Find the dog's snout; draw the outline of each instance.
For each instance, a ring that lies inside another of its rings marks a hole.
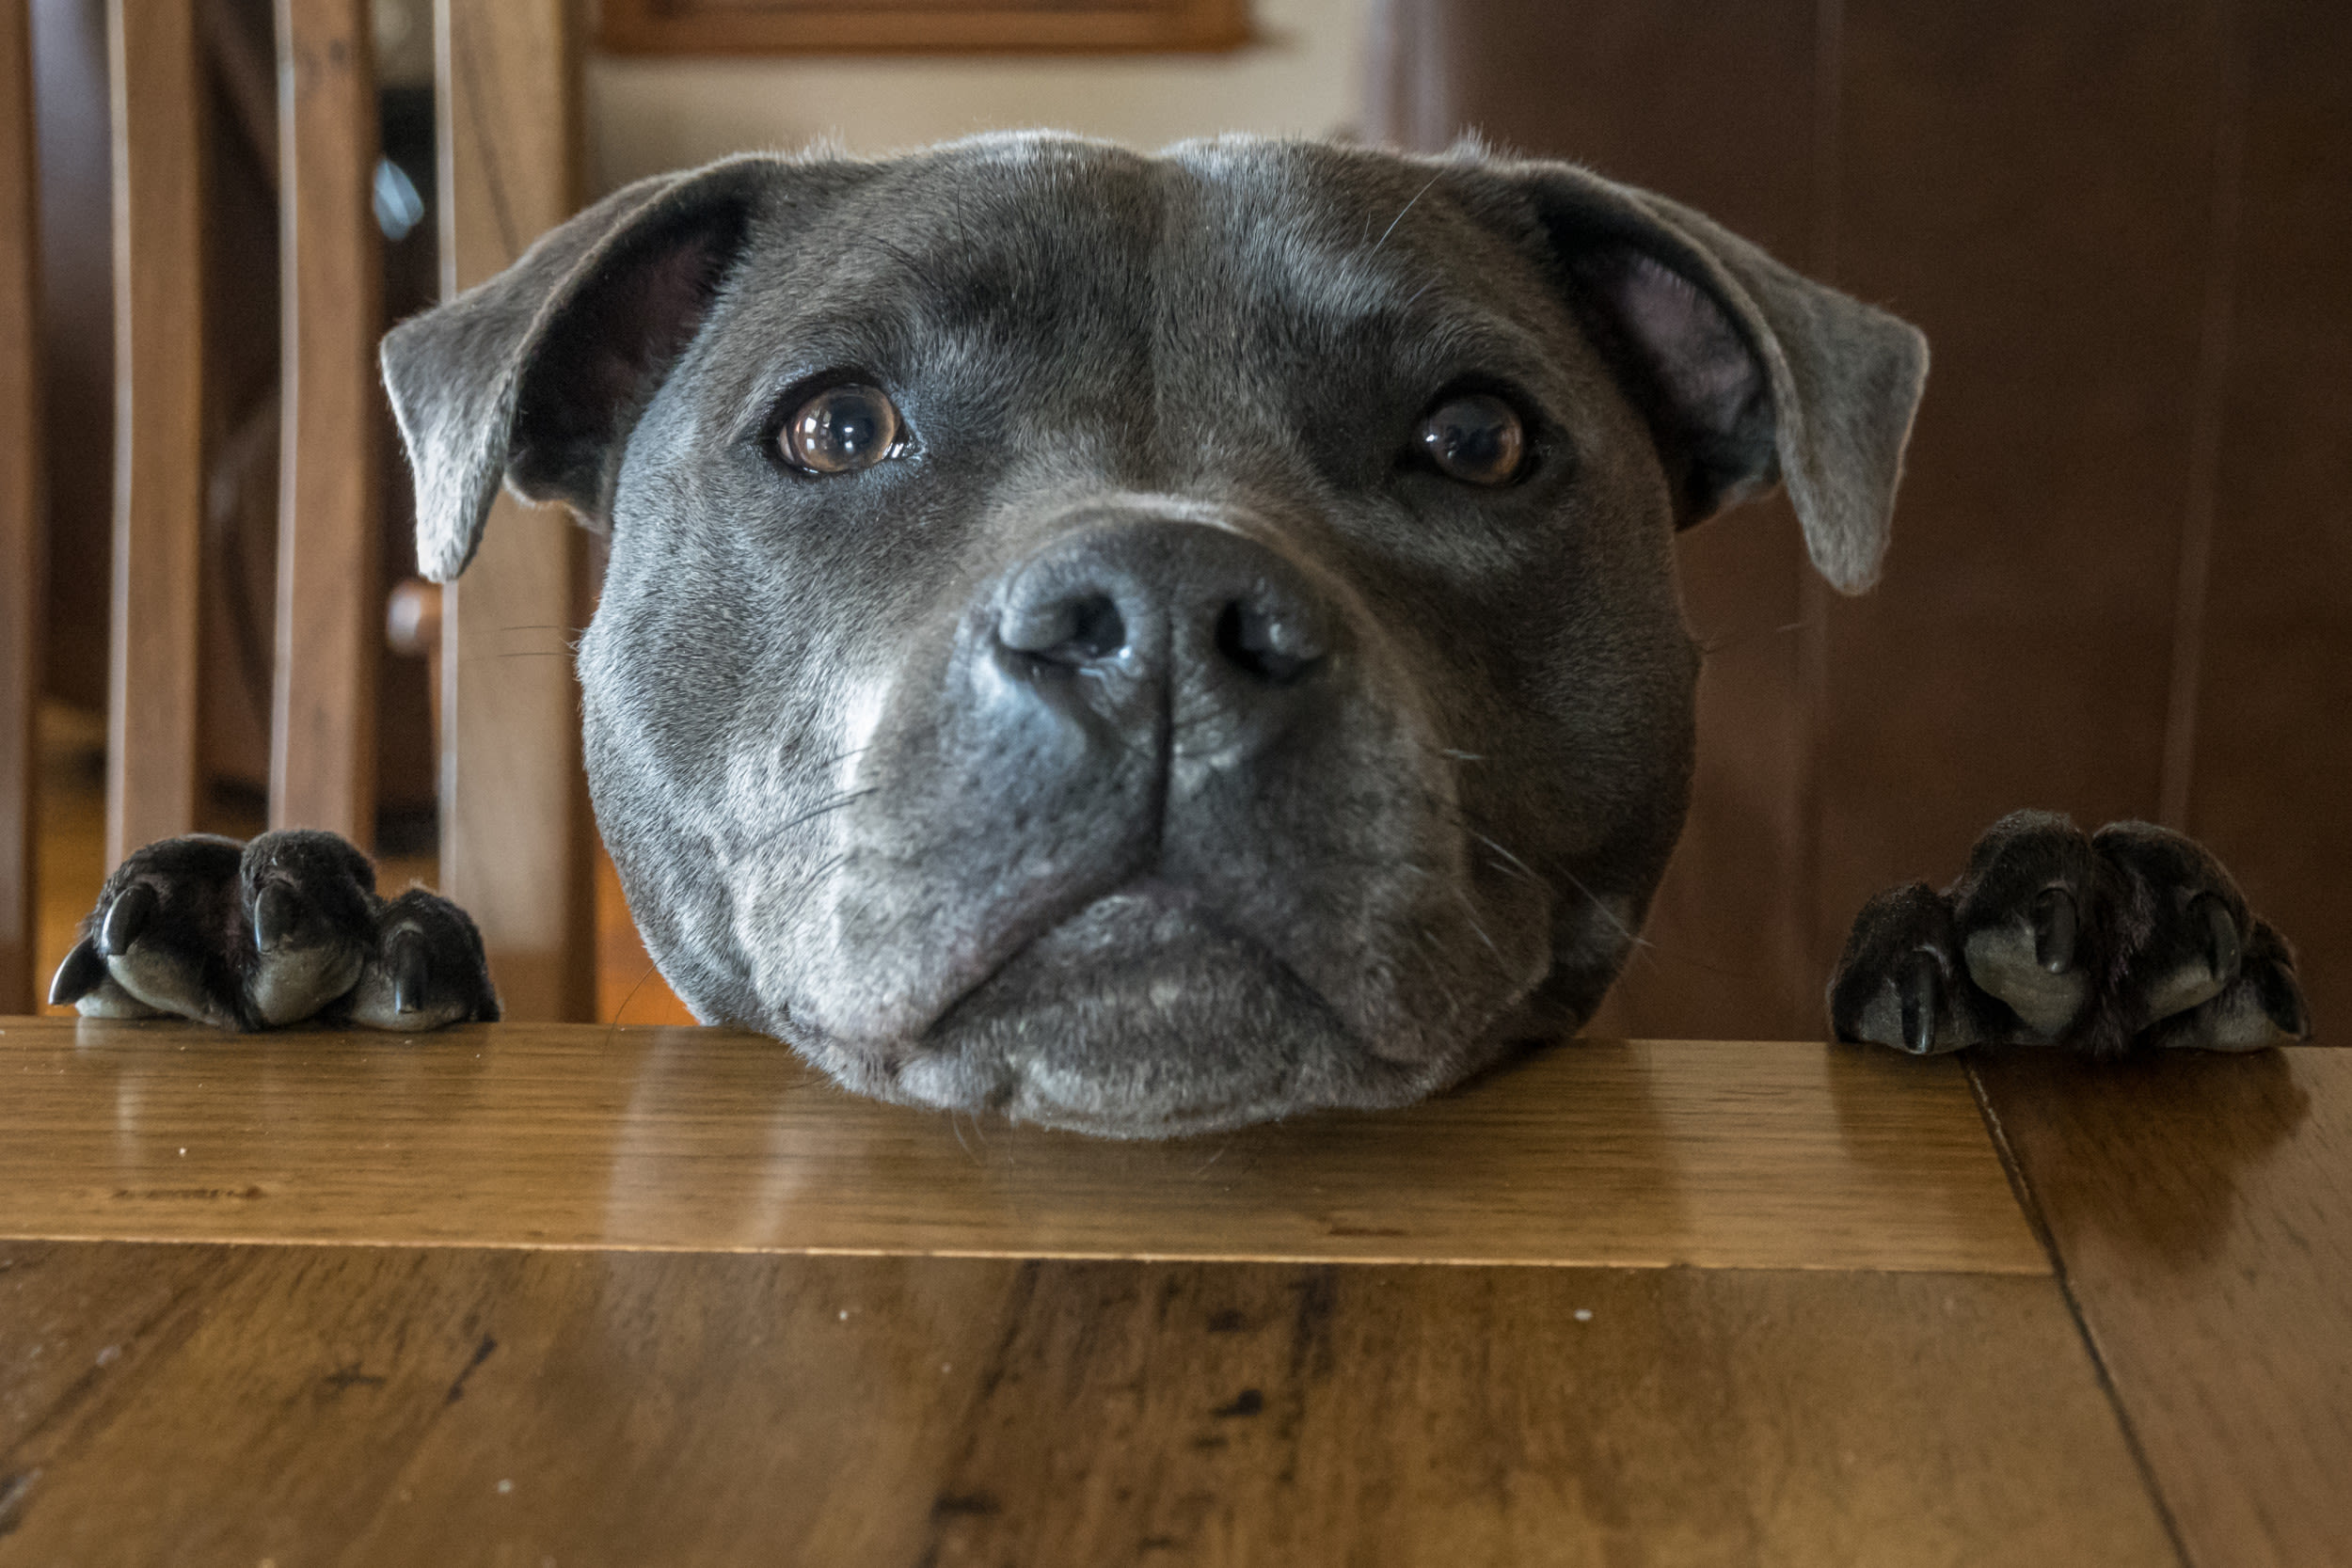
[[[1295,683],[1312,672],[1327,657],[1323,640],[1304,617],[1271,594],[1256,599],[1237,598],[1221,607],[1216,629],[1215,647],[1226,662],[1271,685],[1281,686]]]
[[[1075,668],[1119,657],[1127,651],[1127,622],[1112,594],[1082,590],[1071,594],[1036,595],[1009,603],[1000,617],[997,635],[1004,647],[1055,664]]]
[[[1334,619],[1328,606],[1296,566],[1265,546],[1227,531],[1193,523],[1150,520],[1092,529],[1056,540],[1006,578],[993,628],[999,652],[1037,675],[1079,673],[1102,675],[1120,689],[1089,693],[1087,705],[1124,721],[1122,696],[1146,689],[1169,690],[1179,707],[1206,703],[1266,734],[1280,726],[1292,705],[1283,700],[1332,661]]]

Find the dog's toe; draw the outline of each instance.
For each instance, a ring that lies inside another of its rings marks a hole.
[[[1966,974],[1956,970],[1952,957],[1958,950],[1949,901],[1921,882],[1877,895],[1858,914],[1828,994],[1833,1028],[1840,1039],[1879,1044],[1913,1054],[1937,1054],[1958,1050],[1982,1039],[1981,1005]]]
[[[383,907],[374,953],[352,989],[348,1015],[352,1022],[384,1030],[421,1033],[461,1022],[497,1022],[500,1009],[478,931],[458,907],[421,889],[412,889]]]
[[[2075,895],[2066,887],[2049,887],[2005,919],[1978,927],[1964,937],[1963,950],[1970,977],[1979,988],[2007,1005],[2030,1032],[2046,1041],[2065,1035],[2079,1016],[2090,992],[2090,980],[2078,963],[2079,911]]]

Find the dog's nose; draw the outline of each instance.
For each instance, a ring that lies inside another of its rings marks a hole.
[[[1295,700],[1332,660],[1335,616],[1300,570],[1272,549],[1232,531],[1195,523],[1152,520],[1087,530],[1057,539],[1014,571],[1005,582],[993,627],[999,657],[1042,691],[1073,676],[1090,676],[1074,694],[1088,706],[1127,728],[1164,705],[1145,694],[1164,692],[1171,718],[1227,732],[1236,721],[1262,736],[1280,727]]]

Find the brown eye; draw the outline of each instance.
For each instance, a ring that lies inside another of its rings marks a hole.
[[[795,467],[818,475],[834,475],[869,467],[894,454],[899,446],[903,429],[898,412],[885,394],[869,385],[846,384],[831,387],[812,396],[790,416],[778,436],[785,455]]]
[[[1522,425],[1515,411],[1502,399],[1481,392],[1452,397],[1434,409],[1420,425],[1419,439],[1425,453],[1441,472],[1456,481],[1482,485],[1501,485],[1518,476],[1527,445]]]

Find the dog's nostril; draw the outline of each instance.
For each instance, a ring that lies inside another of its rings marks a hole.
[[[1124,649],[1127,640],[1126,626],[1115,602],[1106,594],[1075,595],[1049,603],[1009,610],[1000,621],[997,637],[1006,647],[1050,662],[1074,667],[1113,657]]]
[[[1220,654],[1229,661],[1273,686],[1285,686],[1304,678],[1324,657],[1325,650],[1316,635],[1296,617],[1284,615],[1238,599],[1224,607],[1216,627],[1216,644]]]

